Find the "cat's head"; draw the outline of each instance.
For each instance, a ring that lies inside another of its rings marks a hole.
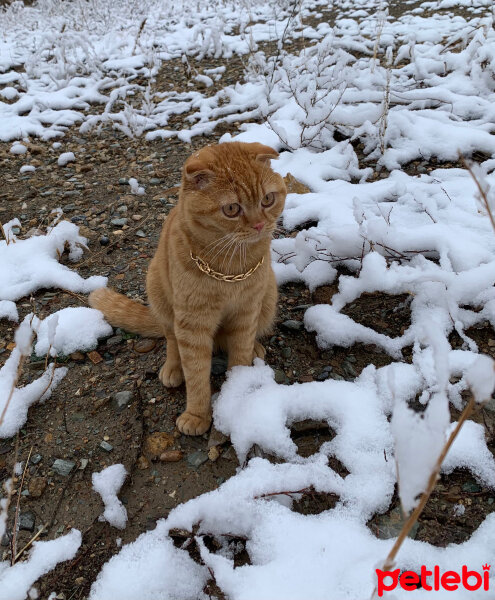
[[[219,237],[229,234],[239,242],[248,245],[270,238],[283,209],[286,195],[286,187],[283,178],[271,169],[270,160],[278,157],[278,153],[270,147],[257,143],[232,142],[204,147],[189,158],[184,165],[182,183],[181,203],[190,227],[200,234],[210,237]]]

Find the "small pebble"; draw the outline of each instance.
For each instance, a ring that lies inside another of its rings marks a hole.
[[[287,320],[282,323],[282,326],[287,329],[291,330],[296,331],[302,330],[304,328],[304,324],[300,321],[294,320],[290,319],[292,320]]]
[[[482,491],[482,487],[476,483],[474,482],[467,482],[462,485],[462,489],[464,492],[473,493],[481,492]]]
[[[102,441],[100,444],[100,447],[104,450],[108,452],[112,451],[113,450],[113,446],[106,441]]]
[[[149,468],[150,464],[149,460],[144,456],[140,456],[137,460],[137,466],[139,470],[144,470]]]
[[[180,461],[183,457],[183,452],[180,450],[167,450],[160,455],[160,461],[165,462],[176,462]]]
[[[74,461],[61,459],[56,459],[52,466],[53,471],[62,476],[68,476],[74,467],[76,463]]]
[[[28,488],[30,496],[37,498],[41,497],[47,486],[47,482],[45,478],[41,477],[33,477],[29,482]]]
[[[133,348],[135,352],[144,354],[149,352],[155,348],[156,344],[156,340],[147,338],[143,338],[134,342]]]
[[[39,463],[42,459],[42,455],[37,453],[33,455],[32,455],[30,459],[30,463],[33,465],[35,465]]]
[[[213,446],[209,449],[208,454],[208,456],[209,460],[214,462],[215,461],[219,458],[220,454],[220,450],[219,450],[218,446]]]
[[[119,407],[121,408],[127,405],[132,399],[133,393],[130,391],[120,391],[122,392],[117,392],[114,397]]]
[[[19,520],[19,529],[24,530],[30,532],[34,532],[35,521],[35,517],[33,513],[29,512],[24,512],[26,513],[21,513]]]
[[[275,377],[275,381],[280,384],[288,383],[289,381],[285,373],[280,369],[275,369],[274,372]]]
[[[208,460],[208,454],[201,450],[199,450],[192,453],[187,456],[187,461],[190,466],[197,468]]]
[[[114,218],[110,220],[111,224],[119,227],[123,227],[122,226],[127,224],[128,219],[124,217],[120,218]]]
[[[106,341],[107,346],[111,346],[119,344],[122,340],[122,336],[121,335],[118,335],[108,338]]]

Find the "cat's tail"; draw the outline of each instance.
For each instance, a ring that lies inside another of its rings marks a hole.
[[[90,295],[88,301],[91,307],[100,310],[104,315],[107,321],[114,327],[119,327],[126,331],[139,334],[148,337],[159,338],[164,337],[164,333],[155,319],[149,307],[132,300],[121,294],[107,288],[100,288],[93,291]]]

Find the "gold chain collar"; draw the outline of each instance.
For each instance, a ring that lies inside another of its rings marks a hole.
[[[204,261],[200,258],[193,255],[192,251],[190,251],[190,256],[193,261],[197,266],[199,270],[211,277],[215,279],[220,281],[231,282],[235,282],[242,281],[246,279],[250,276],[262,265],[264,261],[264,257],[253,267],[245,273],[234,275],[229,275],[214,271],[207,262]]]

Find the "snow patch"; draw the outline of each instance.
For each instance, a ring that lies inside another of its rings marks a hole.
[[[112,526],[120,529],[124,529],[127,521],[127,512],[123,504],[117,497],[118,492],[122,486],[127,475],[125,467],[121,464],[114,464],[102,470],[101,472],[92,474],[93,489],[100,494],[105,505],[105,509],[101,519],[108,521]]]

